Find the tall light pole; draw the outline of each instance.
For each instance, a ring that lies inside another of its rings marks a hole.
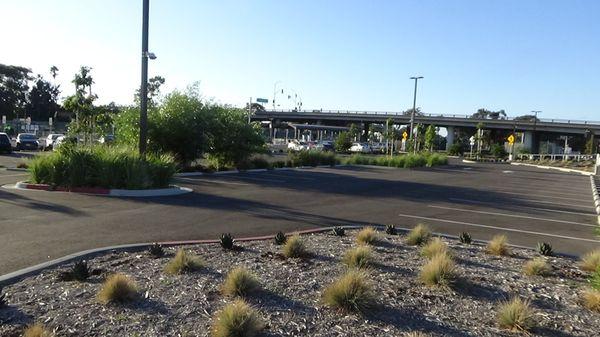
[[[272,105],[273,103],[273,110],[276,110],[276,102],[277,86],[279,84],[283,82],[281,81],[276,81],[274,84],[274,89]]]
[[[147,111],[148,89],[148,59],[156,59],[155,54],[148,51],[149,4],[149,0],[143,0],[142,34],[142,48],[141,77],[140,100],[140,119],[139,123],[140,127],[139,144],[139,151],[142,156],[145,156],[147,145]]]
[[[413,135],[414,129],[413,131],[414,125],[414,121],[416,109],[416,105],[417,87],[417,83],[419,79],[423,79],[425,77],[421,76],[414,76],[409,78],[414,80],[414,93],[413,104],[413,108],[411,112],[410,127],[409,140],[413,140]],[[413,147],[416,152],[416,144],[417,143],[413,142]]]
[[[538,110],[533,110],[530,112],[534,113],[534,121],[532,135],[532,146],[535,147],[531,149],[533,153],[533,151],[536,147],[535,142],[536,138],[535,136],[537,121],[538,117],[537,119],[538,112],[539,113],[543,112]],[[537,152],[539,152],[539,147],[538,150]]]

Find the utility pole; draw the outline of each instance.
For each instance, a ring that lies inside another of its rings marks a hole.
[[[143,0],[142,37],[141,87],[140,92],[140,120],[139,149],[140,155],[145,156],[147,145],[147,114],[148,68],[148,42],[149,0]]]
[[[538,110],[537,110],[533,110],[530,112],[534,113],[534,120],[532,136],[532,148],[533,146],[532,153],[534,148],[537,148],[535,142],[536,144],[536,129],[538,117],[537,119],[538,112],[539,113],[543,112]],[[537,152],[539,152],[539,147],[538,150]]]
[[[423,79],[425,77],[421,76],[414,76],[409,78],[414,80],[414,89],[413,108],[411,112],[409,140],[413,140],[413,133],[414,121],[416,109],[416,103],[417,87],[417,83],[419,79]],[[416,143],[417,142],[413,141],[413,152],[416,152]]]

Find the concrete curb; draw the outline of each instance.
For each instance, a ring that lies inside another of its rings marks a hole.
[[[136,190],[114,189],[76,187],[72,188],[58,187],[53,187],[49,185],[41,184],[30,184],[26,182],[17,182],[14,186],[15,189],[26,190],[56,192],[79,193],[106,196],[119,197],[151,197],[172,196],[184,194],[193,192],[193,190],[189,188],[172,185],[168,188],[158,189]]]
[[[596,212],[598,216],[597,222],[599,226],[600,224],[600,193],[598,189],[598,182],[597,182],[595,177],[590,175],[590,179],[593,196],[594,204]]]
[[[76,261],[90,259],[100,255],[112,252],[123,252],[121,251],[136,252],[146,250],[155,243],[139,243],[133,244],[118,245],[86,250],[67,255],[63,257],[18,270],[4,275],[0,275],[0,287],[6,286],[16,283],[24,278],[36,275],[47,269],[51,269]],[[216,238],[209,240],[166,241],[158,243],[166,247],[205,244],[211,244],[220,243]],[[327,232],[338,226],[332,226],[330,227],[317,228],[290,232],[285,235],[302,234],[310,234]],[[274,235],[266,235],[252,237],[236,238],[235,242],[241,242],[265,240],[269,240],[273,239]],[[433,235],[450,239],[457,240],[458,236],[435,232]],[[346,229],[359,229],[366,226],[352,225],[339,226]],[[510,244],[511,247],[529,250],[535,250],[535,248]],[[570,258],[577,258],[576,256],[568,254],[555,253],[555,255]],[[489,241],[483,240],[473,240],[473,243],[483,245]],[[385,225],[369,225],[381,230],[385,230]],[[409,232],[411,228],[402,228],[397,227],[397,231]]]
[[[245,173],[264,172],[276,171],[287,170],[310,169],[319,168],[323,168],[340,167],[353,166],[351,165],[342,164],[338,164],[333,166],[329,165],[309,166],[291,167],[287,167],[268,169],[261,169],[239,170],[234,170],[211,172],[186,172],[178,173],[173,176],[178,177],[183,177],[206,176],[220,175],[233,174]]]
[[[510,164],[512,165],[519,166],[525,166],[534,167],[542,169],[554,170],[563,172],[572,173],[577,173],[583,175],[592,176],[595,174],[594,173],[586,171],[571,169],[563,168],[559,167],[545,166],[532,164],[522,163],[511,162]]]

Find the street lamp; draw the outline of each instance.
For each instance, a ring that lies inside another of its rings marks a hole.
[[[155,60],[157,56],[153,53],[148,51],[149,2],[149,0],[143,0],[142,34],[142,48],[141,77],[140,100],[140,122],[139,149],[140,155],[145,156],[147,145],[147,116],[148,82],[148,59]]]
[[[537,148],[540,149],[535,145],[536,141],[536,136],[535,131],[536,133],[537,117],[538,113],[542,113],[542,111],[537,110],[533,110],[530,112],[534,113],[534,121],[532,134],[533,150]]]
[[[414,86],[414,91],[413,108],[411,112],[410,125],[410,129],[409,140],[413,140],[413,134],[414,120],[416,109],[416,103],[417,87],[417,83],[419,79],[423,79],[425,77],[421,76],[413,76],[415,77],[410,77],[410,79],[413,79],[415,83]],[[414,141],[413,144],[414,151],[416,151],[416,144]]]
[[[276,81],[274,84],[274,89],[272,105],[273,103],[273,110],[277,109],[276,108],[276,99],[277,89],[277,85],[282,83],[282,81]]]

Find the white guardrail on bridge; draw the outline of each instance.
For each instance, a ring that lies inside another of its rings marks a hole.
[[[596,155],[576,154],[516,154],[516,158],[519,160],[548,160],[555,161],[559,160],[586,161],[593,161],[596,157]]]

